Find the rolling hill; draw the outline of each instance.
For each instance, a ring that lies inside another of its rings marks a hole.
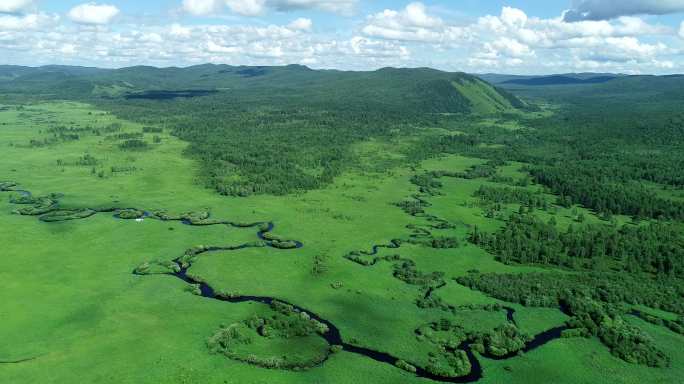
[[[533,86],[556,85],[579,84],[598,84],[610,81],[617,77],[611,75],[605,76],[598,76],[587,78],[580,78],[562,75],[553,75],[551,76],[538,77],[527,79],[514,79],[503,82],[502,84],[513,84]]]
[[[625,75],[606,73],[569,73],[565,74],[541,75],[532,75],[528,76],[520,75],[490,74],[481,74],[476,76],[486,81],[501,87],[507,87],[519,85],[524,86],[540,86],[563,85],[592,84],[598,84],[607,82],[617,78],[624,77]]]
[[[171,133],[189,143],[186,153],[199,160],[202,165],[202,180],[220,193],[240,196],[265,193],[282,194],[325,186],[360,160],[354,149],[358,143],[372,139],[389,139],[399,132],[404,136],[419,136],[423,129],[434,127],[439,119],[510,113],[526,107],[525,103],[506,91],[465,73],[451,73],[425,68],[406,69],[388,68],[365,72],[329,70],[315,70],[299,65],[256,67],[205,64],[186,68],[159,68],[144,66],[115,69],[52,66],[35,68],[17,67],[0,67],[0,103],[26,103],[49,100],[72,100],[94,105],[119,117],[146,125],[166,127]],[[422,156],[428,156],[435,150],[428,146]],[[130,143],[141,146],[145,143]]]
[[[254,67],[205,64],[186,68],[160,68],[141,66],[117,69],[53,66],[33,68],[29,67],[0,66],[0,91],[7,95],[34,95],[64,99],[119,98],[153,99],[162,94],[162,99],[195,96],[199,93],[224,98],[226,93],[239,97],[247,102],[258,98],[262,103],[266,98],[279,105],[285,97],[288,103],[304,102],[308,106],[317,105],[331,109],[335,105],[365,109],[371,106],[388,110],[436,113],[495,113],[524,107],[524,103],[509,93],[473,76],[463,73],[452,73],[424,68],[408,69],[386,68],[369,72],[315,70],[299,65],[276,67]]]

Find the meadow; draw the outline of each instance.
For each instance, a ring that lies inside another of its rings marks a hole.
[[[534,182],[521,161],[494,165],[494,174],[479,175],[475,171],[491,162],[473,155],[445,154],[406,164],[407,148],[425,136],[444,135],[433,131],[389,140],[366,140],[352,145],[359,162],[320,188],[278,196],[259,194],[242,197],[221,196],[203,182],[201,164],[185,155],[188,145],[163,126],[125,120],[92,105],[74,102],[52,102],[0,107],[0,180],[18,183],[14,191],[1,192],[0,235],[4,259],[0,338],[0,382],[233,383],[423,383],[458,380],[475,361],[483,369],[477,382],[632,383],[673,383],[684,374],[683,334],[627,314],[626,322],[642,331],[668,356],[669,365],[657,368],[625,361],[612,353],[597,336],[554,338],[527,352],[521,352],[534,336],[567,323],[571,315],[556,306],[531,306],[495,298],[496,294],[467,287],[456,279],[480,274],[559,273],[574,276],[585,272],[538,263],[506,263],[471,240],[474,227],[491,234],[505,227],[509,216],[524,211],[565,230],[574,225],[608,225],[605,216],[578,205],[561,206],[552,191]],[[288,313],[256,301],[230,302],[201,297],[194,286],[167,274],[133,274],[145,261],[168,265],[194,247],[230,247],[270,240],[254,227],[204,223],[214,219],[240,223],[274,223],[270,236],[301,242],[303,247],[291,250],[265,246],[201,253],[191,263],[186,274],[229,297],[269,297],[305,309]],[[59,193],[59,210],[102,209],[88,218],[54,222],[15,213],[18,190],[29,190],[35,197]],[[476,194],[483,187],[517,189],[549,202],[543,210],[515,202],[498,202],[495,209]],[[336,348],[317,336],[307,312],[334,324],[347,348]],[[263,361],[313,361],[332,350],[326,360],[300,369],[264,368]],[[192,223],[159,219],[161,210],[171,216],[210,211],[210,217]],[[152,216],[129,220],[114,217],[113,207],[152,212]],[[406,364],[381,362],[354,351],[354,347],[387,354]],[[640,304],[634,308],[673,322],[681,315]],[[615,214],[610,225],[636,226],[628,216]],[[465,345],[475,358],[469,362],[457,349]],[[503,129],[516,133],[522,120],[514,120]],[[216,344],[207,343],[220,330],[228,330]],[[503,349],[513,354],[501,360],[492,355]],[[445,129],[447,135],[460,135],[456,126]],[[501,335],[511,325],[518,333]],[[478,126],[493,124],[486,118]]]

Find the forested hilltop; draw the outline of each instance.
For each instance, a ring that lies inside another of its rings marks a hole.
[[[386,68],[371,72],[318,71],[296,65],[281,67],[236,67],[224,65],[202,65],[186,68],[133,67],[115,70],[53,66],[37,68],[0,67],[0,91],[6,98],[23,100],[66,99],[94,102],[121,117],[171,129],[177,136],[191,143],[187,154],[202,160],[205,183],[223,194],[243,196],[263,193],[282,194],[311,189],[325,185],[356,161],[349,146],[372,137],[386,138],[394,134],[410,134],[420,127],[432,126],[442,114],[466,115],[513,112],[526,106],[518,98],[475,77],[461,73],[450,73],[429,69],[404,69]]]

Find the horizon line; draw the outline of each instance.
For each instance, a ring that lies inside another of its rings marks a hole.
[[[633,74],[614,72],[593,72],[589,71],[581,72],[565,72],[532,74],[524,73],[490,72],[449,71],[427,66],[409,67],[403,67],[387,66],[374,69],[360,70],[332,68],[313,68],[304,64],[294,63],[275,65],[257,65],[214,63],[207,62],[202,64],[171,66],[160,66],[144,64],[124,66],[120,67],[105,67],[81,65],[57,64],[31,65],[9,64],[0,64],[0,67],[13,67],[38,69],[51,67],[80,68],[106,70],[113,71],[140,67],[147,68],[152,68],[161,70],[166,69],[187,69],[204,66],[220,66],[237,67],[260,68],[275,68],[300,67],[315,71],[363,72],[375,72],[388,69],[398,69],[415,70],[424,69],[437,71],[447,73],[464,73],[472,75],[499,75],[503,76],[542,77],[558,75],[604,74],[620,76],[653,76],[657,77],[678,76],[684,76],[684,73],[657,74],[653,73],[637,73]]]

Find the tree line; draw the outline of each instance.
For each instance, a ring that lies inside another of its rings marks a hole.
[[[494,254],[502,263],[539,264],[552,265],[575,269],[606,270],[615,268],[631,273],[648,273],[662,276],[684,278],[684,237],[680,229],[675,225],[664,223],[653,223],[635,226],[627,225],[618,228],[610,225],[571,225],[564,231],[559,231],[551,218],[549,222],[540,221],[534,214],[512,214],[502,229],[494,234],[485,233],[476,228],[470,233],[469,240]]]

